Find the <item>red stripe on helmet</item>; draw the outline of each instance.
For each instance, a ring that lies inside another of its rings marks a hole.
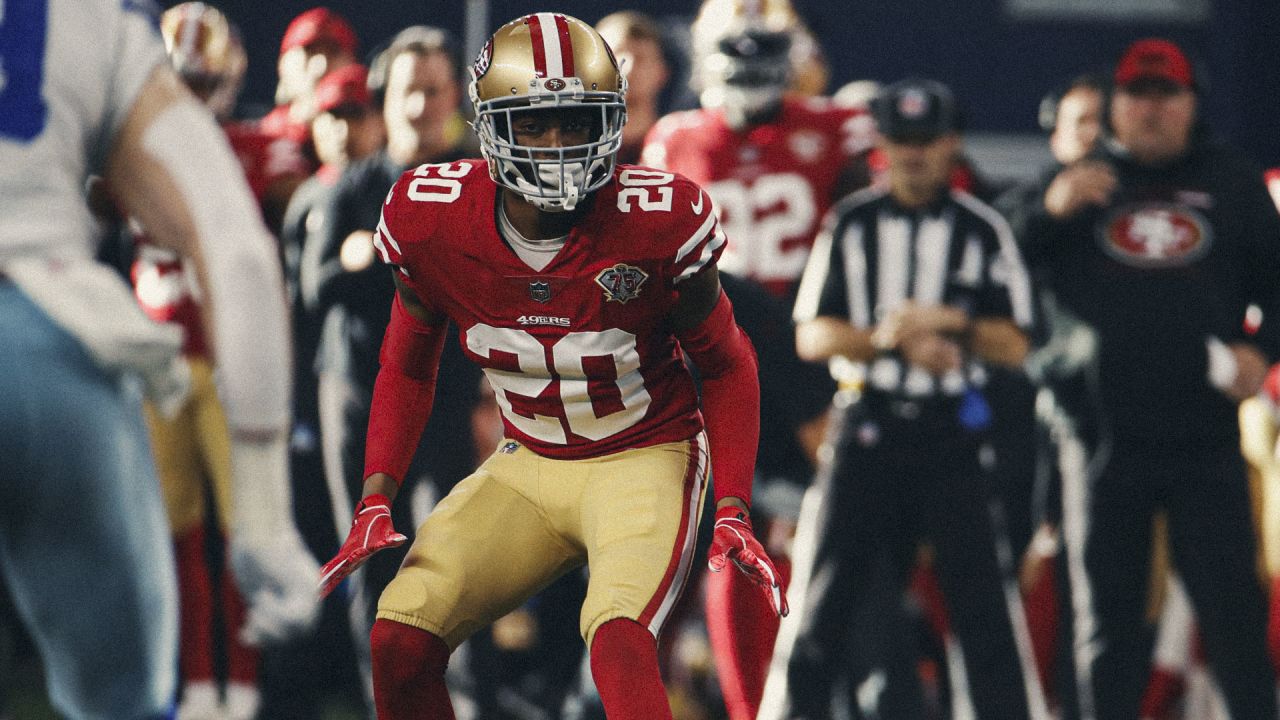
[[[537,15],[529,15],[524,20],[530,31],[535,73],[537,77],[547,77],[547,63],[544,48],[542,25]]]
[[[564,15],[556,14],[554,17],[559,40],[563,67],[563,76],[568,77],[575,76],[574,58],[572,41],[567,20]]]

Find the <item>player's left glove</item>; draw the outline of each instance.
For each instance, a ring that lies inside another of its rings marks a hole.
[[[356,569],[378,551],[404,544],[408,538],[394,529],[390,512],[390,500],[384,495],[376,494],[362,499],[356,509],[348,536],[336,556],[321,568],[320,593],[322,597],[326,596]]]
[[[773,609],[779,616],[784,617],[788,614],[789,608],[784,594],[781,589],[778,573],[764,549],[755,537],[749,517],[746,512],[735,506],[729,505],[716,511],[712,542],[708,556],[709,570],[720,573],[730,561],[765,592]]]

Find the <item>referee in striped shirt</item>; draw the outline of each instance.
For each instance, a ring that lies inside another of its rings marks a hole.
[[[995,459],[985,438],[992,414],[982,395],[988,362],[1020,367],[1027,350],[1032,303],[1028,281],[1007,223],[994,210],[966,193],[950,189],[948,176],[960,146],[960,117],[951,91],[939,82],[911,79],[890,86],[872,103],[889,169],[887,186],[856,192],[834,208],[814,248],[800,286],[795,312],[798,353],[808,361],[829,361],[853,400],[840,403],[828,439],[835,452],[819,473],[815,490],[823,501],[806,503],[797,539],[792,617],[783,622],[760,718],[829,718],[833,684],[851,652],[859,657],[852,685],[864,715],[888,720],[926,717],[915,667],[919,651],[901,617],[869,617],[857,647],[848,647],[850,619],[865,618],[873,607],[900,607],[872,595],[905,589],[920,541],[929,540],[958,648],[948,648],[953,707],[970,706],[979,720],[1023,720],[1040,704],[1015,591],[1006,592],[991,520],[988,472]]]

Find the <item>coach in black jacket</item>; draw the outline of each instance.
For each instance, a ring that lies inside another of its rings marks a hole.
[[[1048,378],[1056,394],[1055,433],[1061,446],[1064,526],[1076,623],[1075,653],[1082,718],[1136,718],[1149,664],[1149,647],[1142,638],[1150,560],[1152,514],[1167,511],[1172,557],[1193,602],[1210,664],[1235,720],[1276,720],[1275,682],[1265,648],[1266,600],[1255,569],[1255,542],[1245,470],[1239,448],[1237,403],[1257,392],[1267,367],[1280,353],[1280,220],[1262,182],[1262,173],[1231,150],[1208,139],[1197,121],[1197,85],[1192,66],[1178,47],[1161,39],[1134,42],[1117,65],[1107,118],[1111,132],[1096,157],[1064,168],[1048,185],[1042,200],[1019,229],[1028,266],[1049,292],[1056,337],[1075,340],[1049,344],[1063,349]],[[1256,336],[1244,334],[1245,314],[1250,303],[1263,309],[1264,322]]]

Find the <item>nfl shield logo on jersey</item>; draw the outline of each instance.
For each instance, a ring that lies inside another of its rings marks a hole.
[[[550,284],[545,281],[533,281],[529,283],[529,296],[535,301],[541,303],[547,303],[551,298],[551,291]]]
[[[624,304],[638,295],[641,287],[648,277],[647,273],[637,267],[619,263],[600,272],[595,279],[598,285],[604,289],[606,301],[616,301]]]

